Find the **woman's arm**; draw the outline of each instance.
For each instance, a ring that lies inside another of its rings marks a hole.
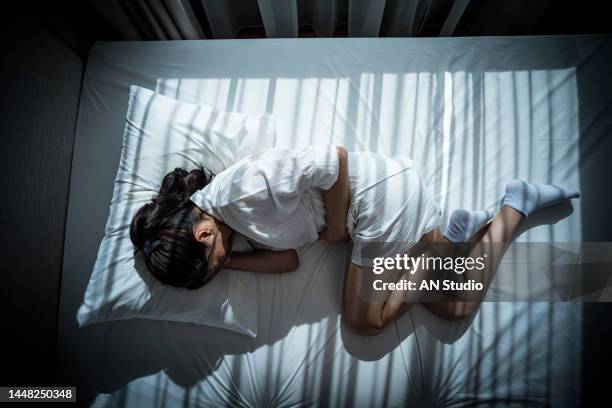
[[[224,266],[224,268],[246,271],[269,273],[280,273],[293,271],[297,269],[299,265],[299,261],[297,253],[294,249],[290,249],[281,251],[257,250],[250,252],[233,252],[231,258]]]
[[[326,230],[319,234],[319,239],[331,242],[348,242],[350,238],[346,230],[346,219],[350,201],[350,187],[348,169],[348,154],[345,148],[337,146],[339,162],[339,172],[337,181],[333,184],[331,188],[323,191],[324,204],[326,212]]]

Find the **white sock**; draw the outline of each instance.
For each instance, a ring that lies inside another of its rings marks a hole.
[[[492,219],[495,214],[493,211],[488,210],[470,211],[462,209],[457,209],[452,212],[448,224],[443,234],[449,240],[454,243],[467,242],[476,233]]]
[[[503,204],[512,207],[526,216],[539,209],[556,204],[565,200],[579,197],[580,193],[576,190],[555,185],[539,184],[534,184],[519,180],[512,180],[506,186],[506,190]]]

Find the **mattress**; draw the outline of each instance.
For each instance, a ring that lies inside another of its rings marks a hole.
[[[574,36],[442,38],[209,40],[203,41],[97,43],[90,51],[82,91],[73,158],[66,230],[58,338],[59,366],[65,383],[78,386],[79,400],[98,406],[290,406],[301,405],[358,406],[456,406],[484,404],[573,406],[580,401],[582,304],[553,302],[485,302],[472,321],[447,323],[417,305],[381,335],[369,338],[353,335],[341,325],[340,315],[343,280],[351,246],[316,242],[305,251],[298,272],[258,276],[258,337],[251,338],[216,328],[161,321],[132,320],[77,328],[75,317],[103,235],[120,152],[130,84],[140,85],[179,99],[252,114],[273,113],[278,119],[277,146],[298,148],[317,143],[335,143],[352,151],[365,150],[412,157],[446,218],[454,208],[496,208],[506,181],[513,178],[573,185],[594,193],[574,202],[573,214],[554,225],[540,225],[518,238],[527,242],[576,242],[588,235],[600,185],[594,185],[585,164],[594,160],[598,149],[593,148],[612,127],[604,112],[611,105],[612,93],[604,83],[612,69],[612,36]]]

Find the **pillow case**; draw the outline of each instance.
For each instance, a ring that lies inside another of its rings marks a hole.
[[[202,165],[216,174],[257,149],[274,146],[276,122],[270,114],[256,116],[233,112],[225,112],[206,106],[175,100],[138,86],[131,86],[120,163],[115,181],[109,216],[93,270],[81,305],[77,313],[77,320],[80,326],[98,322],[136,318],[160,319],[195,323],[224,328],[252,336],[257,334],[257,316],[256,281],[253,273],[224,270],[203,287],[194,291],[162,285],[148,272],[140,253],[134,256],[134,249],[129,236],[129,228],[133,215],[156,194],[165,175],[178,166],[188,170]],[[244,251],[252,249],[244,237],[239,236],[234,239],[233,250]]]

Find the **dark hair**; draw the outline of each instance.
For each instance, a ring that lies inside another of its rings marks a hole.
[[[142,250],[145,263],[151,274],[161,282],[168,285],[193,289],[203,286],[212,276],[208,274],[208,261],[204,256],[204,246],[196,240],[193,231],[194,224],[201,219],[202,213],[189,198],[194,192],[205,187],[214,178],[213,174],[201,168],[187,172],[179,167],[164,177],[158,195],[137,211],[130,225],[130,238],[135,247],[135,253]]]

